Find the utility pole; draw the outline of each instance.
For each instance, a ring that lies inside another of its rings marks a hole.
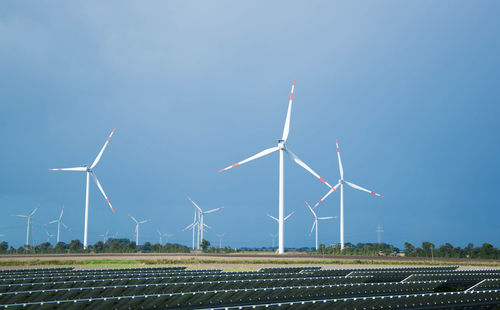
[[[273,244],[272,247],[274,250],[275,246],[275,240],[277,236],[276,234],[270,234],[270,236],[272,239]]]
[[[383,231],[384,233],[383,228],[380,224],[377,227],[377,231],[376,229],[377,235],[377,243],[380,244],[381,242],[381,234]]]

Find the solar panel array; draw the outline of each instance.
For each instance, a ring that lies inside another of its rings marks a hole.
[[[155,308],[168,309],[222,309],[267,308],[360,309],[412,308],[425,309],[448,308],[476,308],[495,309],[500,307],[500,270],[472,270],[458,271],[456,266],[448,267],[383,268],[373,269],[338,269],[324,270],[318,267],[263,268],[257,271],[239,272],[224,272],[220,270],[188,270],[184,267],[137,268],[123,269],[76,270],[69,268],[8,270],[0,271],[0,308],[27,309],[151,309]]]

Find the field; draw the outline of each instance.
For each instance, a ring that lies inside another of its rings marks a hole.
[[[455,266],[425,266],[378,268],[371,266],[337,265],[326,268],[311,265],[278,267],[277,266],[241,271],[224,271],[210,268],[198,269],[192,264],[189,269],[184,266],[133,268],[137,260],[129,260],[128,268],[98,269],[94,268],[100,263],[85,265],[95,267],[90,269],[77,269],[70,267],[46,268],[5,269],[0,271],[0,307],[19,309],[155,309],[241,309],[245,308],[298,309],[319,309],[408,308],[423,309],[466,308],[497,309],[500,305],[500,269],[461,270]],[[233,258],[233,263],[222,266],[259,267],[259,262],[241,266],[234,262],[242,258]],[[117,256],[107,261],[115,261],[117,266],[128,260]],[[75,258],[65,258],[57,261],[76,262]],[[33,258],[22,258],[26,264]],[[100,261],[88,257],[87,262]],[[181,256],[178,261],[189,259]],[[281,257],[273,262],[282,262]]]

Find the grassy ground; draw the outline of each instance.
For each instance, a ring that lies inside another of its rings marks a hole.
[[[154,259],[150,258],[146,259],[21,259],[9,259],[0,261],[0,268],[4,269],[9,268],[38,267],[69,266],[79,268],[125,268],[148,267],[171,266],[187,266],[194,269],[206,269],[217,268],[225,270],[253,270],[262,267],[290,266],[295,265],[299,266],[308,265],[322,266],[328,268],[333,268],[340,265],[355,265],[366,268],[372,266],[382,267],[399,266],[437,266],[456,265],[465,267],[470,266],[496,268],[500,268],[500,261],[477,261],[473,260],[463,261],[415,260],[406,260],[402,261],[394,260],[350,259],[326,259],[318,258],[304,259],[282,258],[271,259],[255,258],[238,258],[232,257],[231,259],[221,258],[166,258]],[[246,269],[241,269],[244,265]]]

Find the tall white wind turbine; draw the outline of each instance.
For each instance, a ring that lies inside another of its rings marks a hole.
[[[63,206],[59,217],[58,218],[58,219],[51,221],[45,224],[45,225],[54,224],[52,223],[57,223],[57,243],[59,243],[60,239],[60,229],[61,223],[66,230],[71,231],[67,225],[66,225],[62,222],[62,218],[64,210],[64,206]]]
[[[139,246],[139,225],[142,224],[146,223],[151,221],[151,219],[149,219],[141,221],[137,221],[133,216],[129,214],[129,217],[136,223],[135,234],[134,232],[136,239],[136,246]]]
[[[103,243],[107,243],[106,242],[108,238],[109,233],[109,229],[107,229],[105,234],[101,234],[97,236],[103,237]]]
[[[26,244],[24,245],[29,246],[30,236],[30,232],[32,229],[32,218],[33,216],[39,208],[39,206],[36,207],[36,208],[32,210],[32,212],[28,215],[22,215],[14,214],[10,216],[15,216],[20,217],[27,218],[27,227]]]
[[[301,160],[289,149],[285,146],[290,130],[290,121],[294,88],[295,80],[293,81],[288,109],[282,137],[278,142],[277,146],[262,151],[244,160],[220,170],[219,172],[225,171],[237,166],[272,153],[279,150],[279,221],[278,219],[279,227],[279,244],[278,253],[283,255],[284,251],[284,178],[284,165],[283,161],[284,153],[287,153],[293,161],[305,169],[328,186],[329,188],[334,189],[328,183]]]
[[[225,206],[224,206],[206,211],[203,211],[192,199],[188,197],[189,201],[198,209],[198,215],[199,219],[198,226],[198,235],[199,235],[197,248],[199,249],[200,244],[203,240],[203,235],[204,229],[205,227],[210,228],[209,226],[204,223],[204,215],[207,214],[215,212],[225,208]]]
[[[376,196],[383,197],[383,196],[370,190],[361,187],[357,185],[344,180],[343,174],[343,170],[339,148],[338,139],[336,143],[338,159],[339,164],[340,176],[339,182],[320,200],[316,204],[313,208],[314,209],[321,203],[335,190],[340,186],[340,237],[341,249],[344,249],[344,211],[343,196],[343,192],[344,184],[356,189],[367,192]]]
[[[88,248],[87,247],[88,219],[89,199],[89,184],[90,176],[92,176],[94,181],[107,202],[112,211],[114,212],[114,210],[102,187],[95,174],[93,170],[98,163],[113,134],[116,130],[114,128],[105,143],[103,147],[90,167],[87,165],[80,167],[68,168],[64,168],[48,169],[54,171],[77,171],[86,172],[86,190],[85,209],[84,244],[84,249]]]
[[[196,207],[194,207],[194,215],[193,222],[189,225],[183,229],[183,231],[190,230],[192,230],[192,249],[195,250],[195,232],[196,234],[198,223],[199,225],[197,214],[198,211]],[[198,243],[199,245],[199,242]]]
[[[337,217],[318,217],[314,211],[311,207],[306,200],[306,204],[307,206],[313,214],[314,218],[313,226],[312,227],[309,235],[311,235],[314,229],[316,228],[315,235],[316,242],[315,243],[316,250],[320,249],[319,248],[318,241],[318,220],[334,219]]]

